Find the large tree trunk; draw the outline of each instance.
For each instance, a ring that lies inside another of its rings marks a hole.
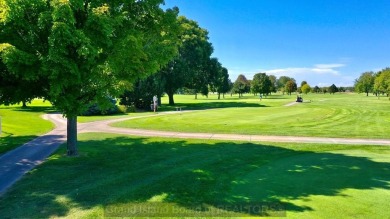
[[[369,92],[366,92],[366,96],[370,95],[369,94]]]
[[[220,100],[220,93],[218,93],[218,100]]]
[[[171,93],[167,93],[169,98],[169,105],[175,105],[173,95],[174,97],[174,93],[173,92]]]
[[[195,93],[195,99],[197,99],[197,93]]]
[[[26,101],[22,101],[22,108],[27,108]]]
[[[77,146],[77,116],[71,116],[67,118],[67,155],[70,156],[76,156],[78,155]]]

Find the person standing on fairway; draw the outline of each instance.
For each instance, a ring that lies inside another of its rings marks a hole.
[[[153,107],[155,113],[157,109],[158,99],[156,95],[154,96],[153,97]]]

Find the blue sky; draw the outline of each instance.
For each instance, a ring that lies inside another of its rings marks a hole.
[[[278,76],[289,76],[295,78],[298,84],[304,79],[312,86],[328,86],[334,83],[338,86],[351,86],[361,73],[368,71],[378,71],[383,68],[390,67],[390,0],[165,0],[167,7],[179,6],[180,14],[198,22],[200,26],[208,30],[210,39],[214,49],[213,57],[217,57],[224,67],[228,69],[231,80],[235,81],[239,74],[243,74],[250,80],[255,73],[264,72]]]

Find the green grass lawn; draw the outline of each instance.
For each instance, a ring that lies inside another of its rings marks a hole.
[[[202,97],[197,100],[192,96],[176,95],[176,101],[184,110],[191,109],[196,111],[187,113],[138,119],[121,122],[113,125],[119,127],[163,130],[168,131],[191,132],[230,133],[243,134],[270,135],[335,137],[388,139],[390,131],[390,116],[388,112],[390,107],[390,101],[386,98],[379,99],[373,96],[366,97],[362,94],[311,94],[303,96],[305,102],[286,107],[285,105],[294,101],[296,96],[278,95],[273,95],[260,101],[256,96],[248,95],[241,99],[228,96],[223,100],[217,100],[214,95],[208,98]],[[162,103],[167,103],[166,97]],[[206,111],[200,109],[209,109],[215,109]]]
[[[6,193],[0,200],[1,218],[50,218],[57,217],[80,218],[103,218],[106,206],[125,206],[129,208],[136,206],[154,206],[159,203],[201,216],[211,216],[210,212],[226,205],[240,205],[250,202],[280,202],[287,210],[287,218],[388,218],[390,205],[390,148],[381,146],[360,146],[305,144],[260,144],[224,141],[213,141],[153,138],[142,138],[96,133],[79,135],[80,158],[66,158],[64,146],[46,162],[29,173]],[[238,212],[224,211],[225,214],[251,216],[245,212],[238,210]],[[194,207],[203,204],[204,209],[199,212]]]
[[[31,105],[29,103],[27,108],[23,108],[19,105],[5,106],[0,105],[0,114],[2,126],[2,132],[0,136],[0,154],[1,154],[23,144],[49,131],[55,127],[51,122],[44,120],[40,116],[45,113],[53,111],[50,103],[39,100],[34,100]]]

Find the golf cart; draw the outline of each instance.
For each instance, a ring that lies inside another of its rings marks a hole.
[[[301,95],[297,95],[296,103],[297,102],[303,102],[303,99]]]

